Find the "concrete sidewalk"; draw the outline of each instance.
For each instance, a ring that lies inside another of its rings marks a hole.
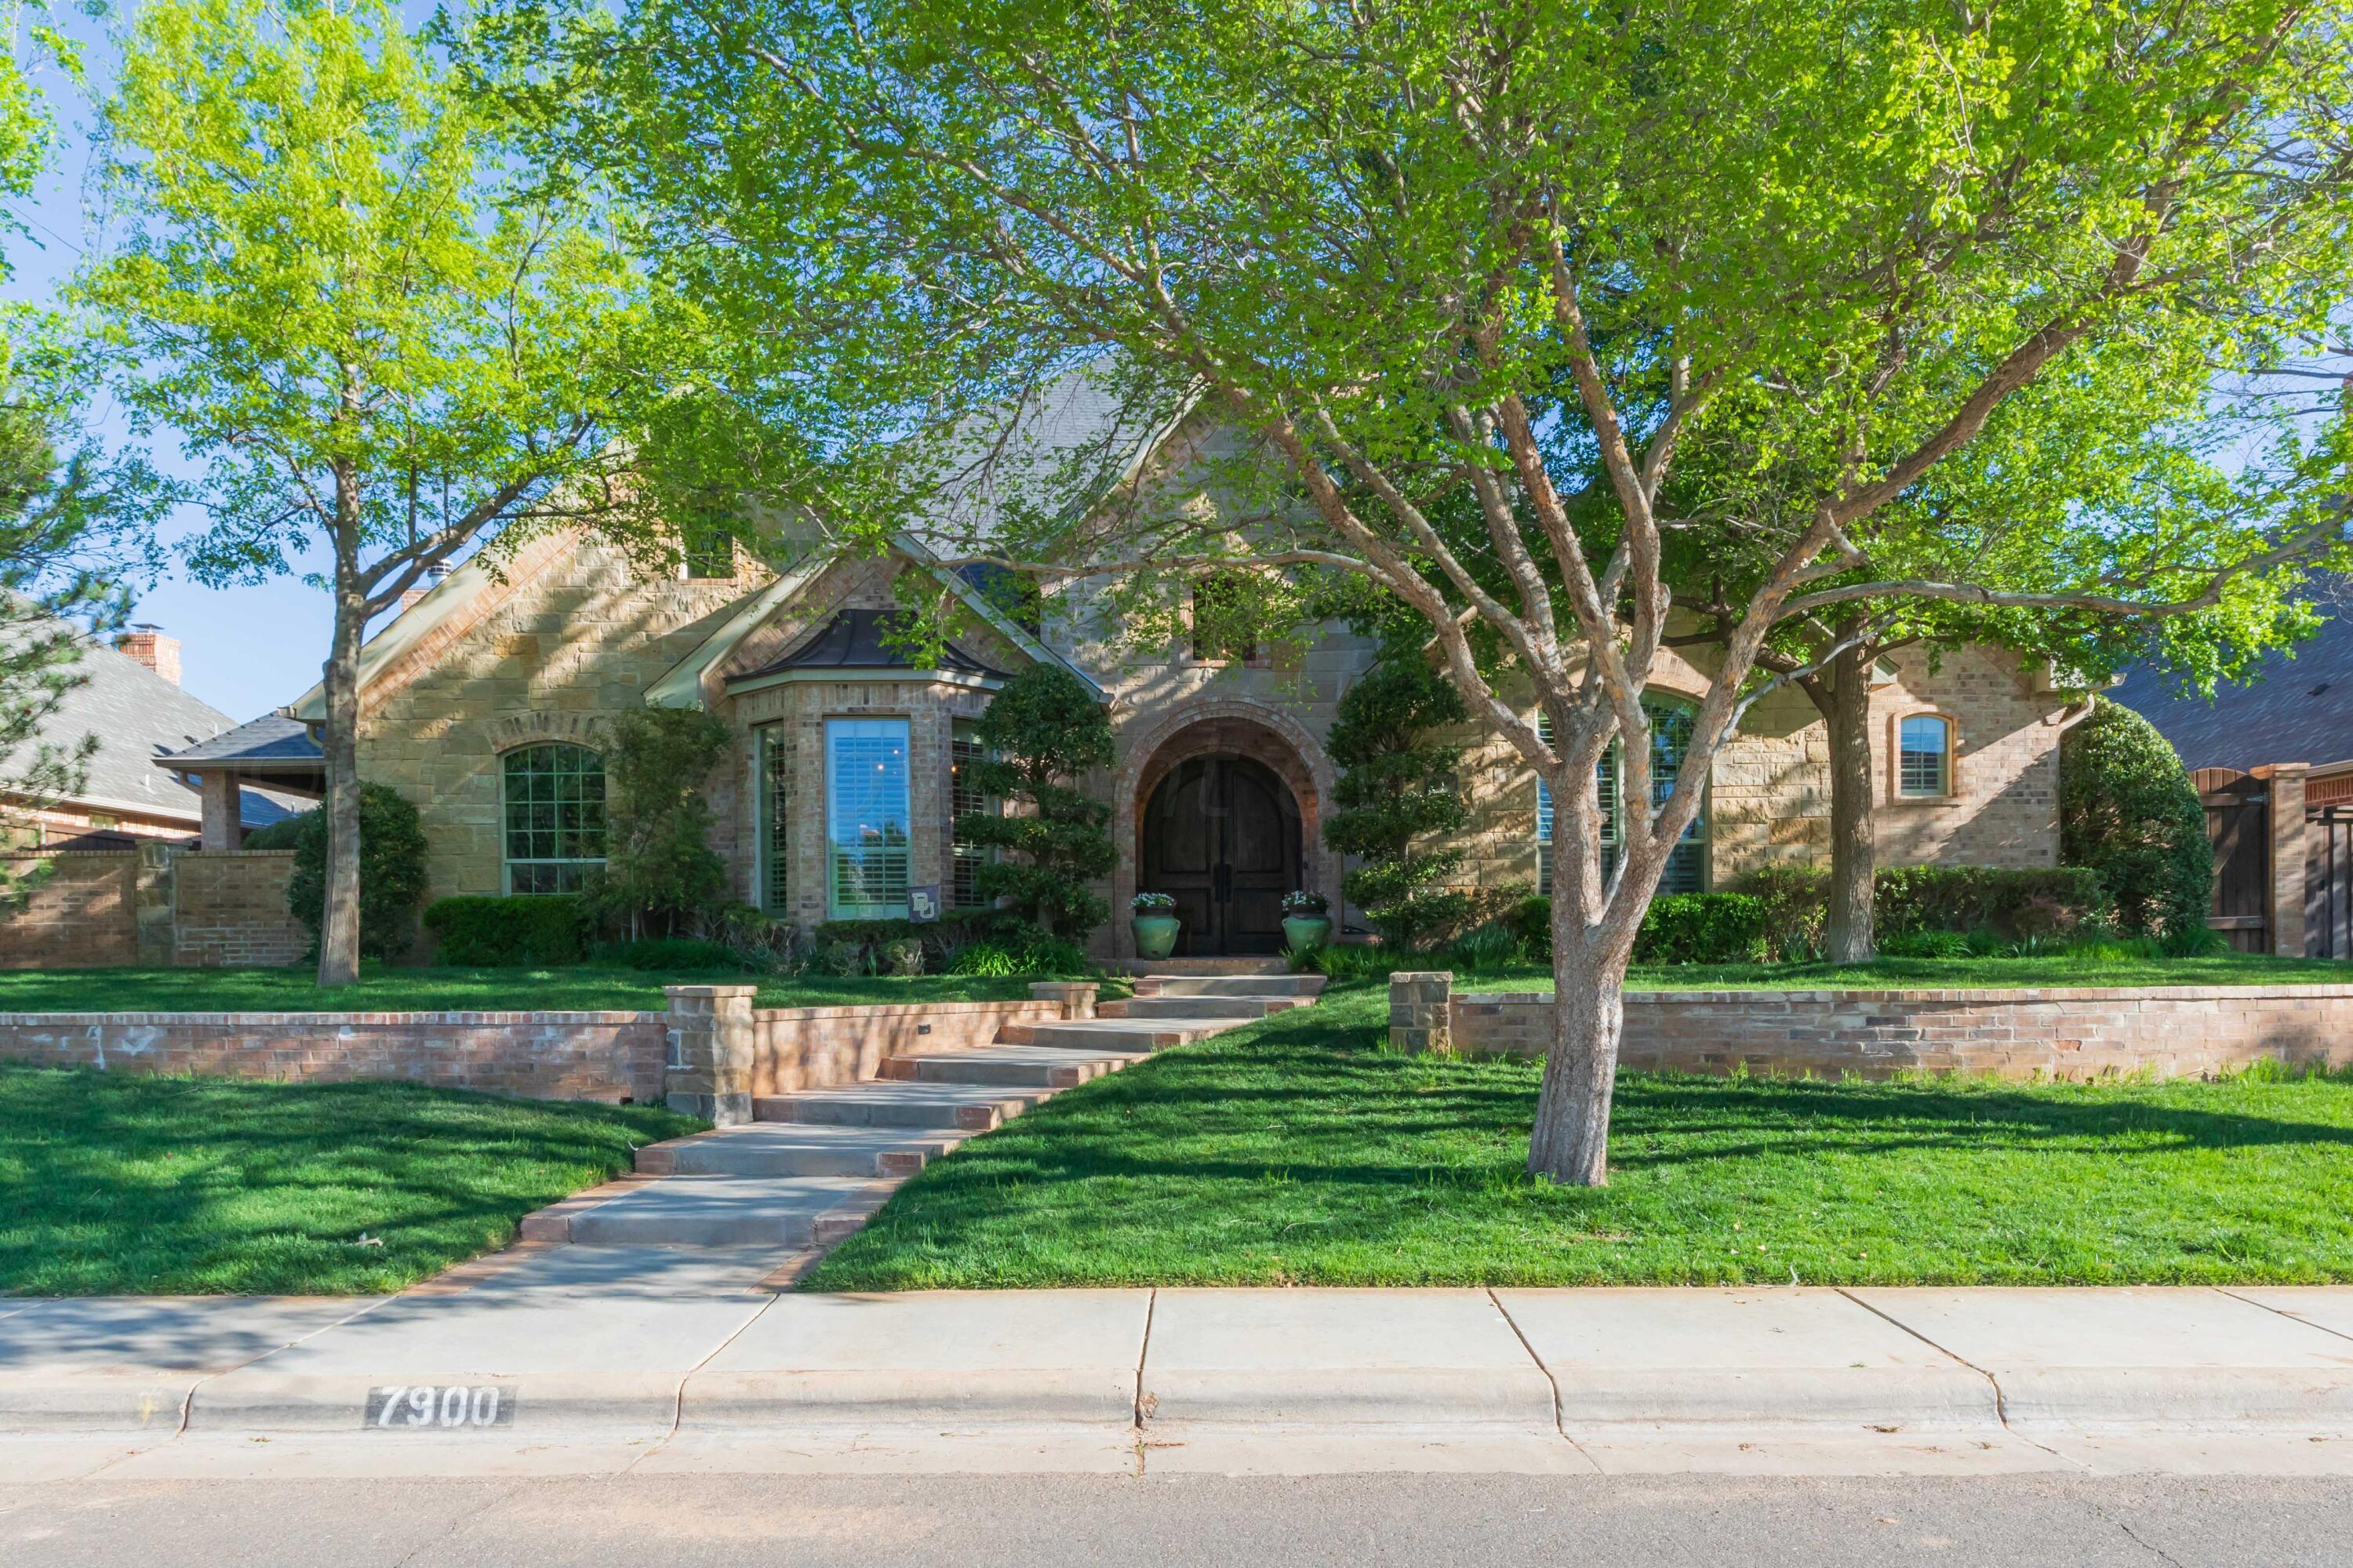
[[[2353,1473],[2353,1288],[1132,1290],[818,1296],[762,1290],[776,1262],[768,1251],[564,1246],[543,1251],[463,1290],[363,1301],[0,1301],[0,1463],[50,1475],[396,1474],[846,1469],[1309,1471],[1384,1469],[1926,1473],[2137,1468],[2200,1472]]]

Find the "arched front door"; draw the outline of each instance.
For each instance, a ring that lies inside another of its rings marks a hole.
[[[1274,954],[1283,949],[1281,898],[1301,885],[1302,840],[1300,811],[1289,788],[1265,765],[1239,756],[1207,756],[1180,763],[1154,790],[1144,815],[1141,890],[1171,894],[1184,927],[1177,952],[1194,957]]]

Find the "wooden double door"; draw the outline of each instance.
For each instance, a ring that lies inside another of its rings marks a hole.
[[[1171,894],[1183,926],[1176,952],[1194,957],[1277,954],[1283,949],[1282,896],[1301,885],[1303,853],[1301,818],[1293,793],[1271,769],[1245,757],[1209,756],[1181,762],[1153,791],[1141,824],[1143,866],[1139,889]]]

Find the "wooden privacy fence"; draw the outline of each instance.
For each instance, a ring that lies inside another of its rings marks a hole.
[[[2335,768],[2316,777],[2306,764],[2287,763],[2250,769],[2206,768],[2193,772],[2215,857],[2216,881],[2209,922],[2236,950],[2337,959],[2353,958],[2353,767]]]

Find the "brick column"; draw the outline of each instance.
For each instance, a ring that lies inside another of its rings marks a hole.
[[[1451,971],[1392,972],[1389,983],[1389,1049],[1410,1054],[1447,1054],[1451,1052],[1450,1012],[1452,975]]]
[[[2272,953],[2303,958],[2306,952],[2306,779],[2310,765],[2304,763],[2279,763],[2256,771],[2267,777],[2269,802],[2267,810],[2269,881],[2267,895],[2267,929]]]
[[[1095,1001],[1099,989],[1097,982],[1060,981],[1032,982],[1029,989],[1034,999],[1056,1002],[1060,1008],[1060,1017],[1066,1021],[1092,1019],[1096,1017]]]
[[[176,906],[174,868],[175,846],[167,842],[142,839],[137,845],[133,887],[133,902],[138,962],[150,966],[171,966],[175,960]]]
[[[751,1002],[757,988],[750,985],[666,986],[668,1047],[664,1078],[665,1101],[672,1110],[703,1118],[719,1127],[739,1125],[753,1119],[751,1086],[755,1041]]]
[[[239,776],[225,770],[210,770],[200,775],[200,849],[208,852],[232,852],[242,848],[241,798]]]

